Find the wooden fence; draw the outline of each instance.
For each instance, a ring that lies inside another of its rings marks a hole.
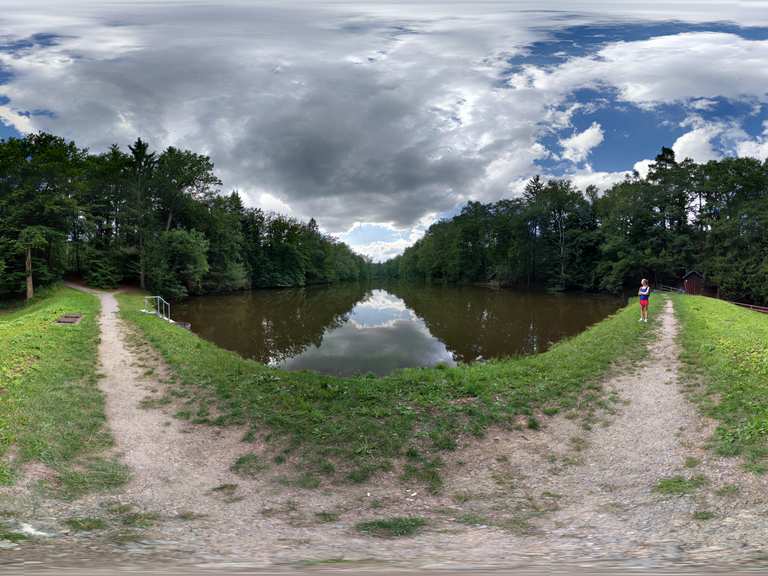
[[[717,298],[726,302],[758,312],[768,314],[768,307],[749,304],[727,300],[722,298]],[[661,284],[656,286],[656,290],[663,292],[686,294],[686,291],[682,288],[678,288]]]

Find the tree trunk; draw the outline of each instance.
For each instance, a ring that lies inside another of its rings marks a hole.
[[[34,295],[34,290],[32,272],[32,251],[31,247],[28,247],[26,253],[26,299],[31,300]]]
[[[143,236],[140,232],[139,239],[140,277],[140,287],[142,290],[146,290],[145,275],[145,260],[143,240]]]

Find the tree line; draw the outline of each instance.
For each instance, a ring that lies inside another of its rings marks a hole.
[[[106,153],[95,154],[57,136],[41,133],[0,141],[0,297],[11,297],[26,291],[30,297],[34,286],[49,284],[68,274],[78,275],[94,287],[108,288],[127,281],[169,298],[258,287],[284,287],[362,279],[370,274],[370,262],[342,243],[320,232],[314,219],[307,223],[245,206],[237,192],[224,194],[209,157],[171,146],[158,154],[139,138],[126,152],[115,145]]]
[[[623,287],[637,285],[643,276],[655,283],[677,284],[686,272],[696,269],[727,298],[768,304],[768,162],[749,158],[729,158],[698,164],[689,159],[678,161],[670,148],[663,148],[644,178],[635,172],[600,195],[594,186],[580,191],[568,180],[532,178],[521,197],[488,204],[469,202],[456,217],[432,224],[425,236],[399,256],[376,267],[379,276],[450,282],[486,283],[554,289],[621,291]]]

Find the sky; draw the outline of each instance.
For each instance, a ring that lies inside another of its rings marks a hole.
[[[262,1],[0,0],[0,138],[41,130],[54,132],[98,153],[115,143],[124,147],[140,136],[158,150],[172,145],[211,155],[225,191],[238,190],[247,204],[305,219],[314,217],[322,229],[377,261],[392,257],[421,237],[434,221],[454,215],[469,200],[488,202],[516,196],[533,175],[570,178],[580,188],[592,184],[604,189],[635,169],[642,174],[662,146],[671,146],[679,158],[688,157],[701,162],[729,155],[768,157],[768,1],[605,2],[600,0],[433,2],[405,2],[285,0]]]

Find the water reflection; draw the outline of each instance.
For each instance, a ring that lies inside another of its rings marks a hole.
[[[397,284],[376,287],[348,285],[280,290],[266,290],[237,294],[196,298],[177,305],[174,310],[175,319],[189,322],[199,335],[241,355],[290,370],[313,370],[341,375],[371,372],[380,375],[405,367],[470,362],[480,358],[492,358],[543,351],[561,338],[575,334],[614,311],[621,303],[618,299],[580,295],[556,295],[493,290],[476,287],[449,287]]]
[[[299,355],[279,363],[281,367],[292,370],[308,369],[323,372],[345,375],[364,373],[386,374],[400,368],[416,366],[430,366],[438,363],[455,364],[453,356],[443,343],[431,335],[425,323],[407,308],[403,300],[380,289],[375,289],[363,301],[354,306],[345,323],[336,329],[326,331],[321,345],[310,347]]]

